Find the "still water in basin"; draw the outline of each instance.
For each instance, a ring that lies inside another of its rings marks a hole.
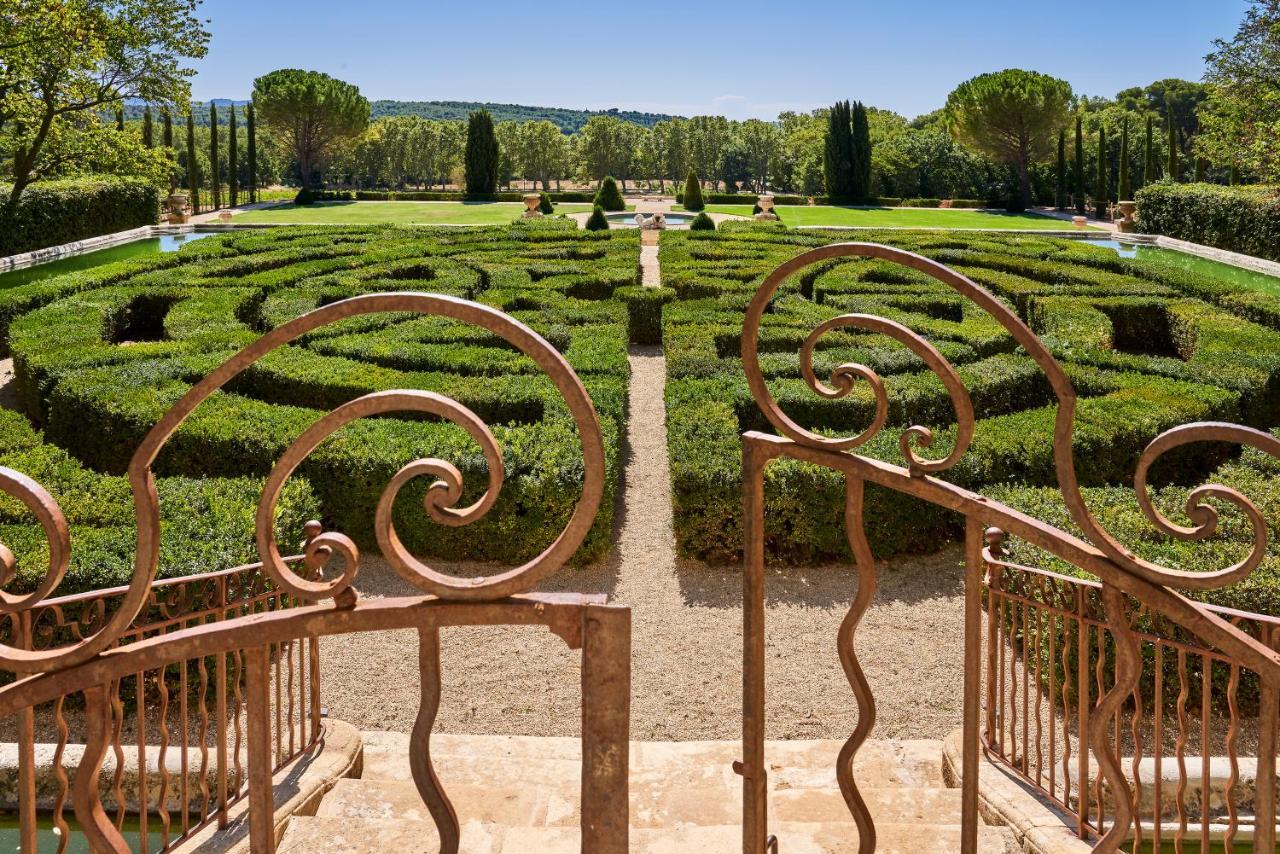
[[[1193,255],[1176,250],[1153,246],[1137,245],[1106,239],[1090,239],[1083,242],[1112,249],[1122,257],[1157,262],[1163,265],[1172,265],[1189,272],[1210,277],[1245,288],[1280,295],[1280,278]]]
[[[0,274],[0,289],[7,289],[65,273],[88,269],[126,259],[176,251],[187,243],[209,236],[208,234],[192,233],[177,235],[166,235],[138,240],[116,246]]]
[[[630,212],[607,214],[606,218],[610,223],[628,227],[636,227],[635,218],[637,214]],[[693,220],[691,216],[681,214],[665,213],[664,218],[667,226],[671,227],[688,225]]]

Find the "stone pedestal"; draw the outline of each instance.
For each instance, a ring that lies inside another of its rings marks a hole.
[[[173,193],[166,198],[165,205],[167,220],[170,224],[184,224],[189,222],[190,214],[187,206],[188,196],[182,193]]]
[[[535,193],[524,194],[523,199],[526,209],[522,214],[522,218],[541,218],[545,215],[538,209],[542,199],[539,193]]]
[[[1086,228],[1087,218],[1084,216],[1077,215],[1072,217],[1073,226],[1078,230],[1083,230]]]
[[[1121,201],[1116,204],[1121,215],[1115,221],[1118,231],[1122,233],[1133,233],[1136,229],[1136,202],[1132,201]]]

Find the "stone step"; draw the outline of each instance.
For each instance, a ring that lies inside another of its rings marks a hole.
[[[578,826],[580,794],[576,785],[556,779],[514,781],[492,768],[486,780],[454,781],[444,772],[439,772],[444,789],[460,819],[507,826]],[[730,824],[741,820],[741,784],[691,785],[681,781],[633,780],[631,786],[631,827],[654,828]],[[430,821],[430,816],[412,781],[369,779],[339,779],[320,805],[317,816],[369,819],[403,818]],[[877,824],[960,824],[960,790],[942,788],[862,788],[862,794]],[[769,797],[770,819],[786,822],[852,824],[852,818],[838,789],[791,789],[772,792]]]
[[[575,738],[436,734],[432,739],[433,760],[442,778],[462,781],[491,779],[497,768],[506,780],[538,782],[550,779],[570,781],[576,788],[580,767],[580,741]],[[632,782],[662,781],[668,784],[701,785],[724,782],[740,788],[740,779],[732,770],[732,763],[741,758],[740,744],[726,741],[693,741],[685,742],[632,742],[630,757]],[[942,742],[934,740],[872,740],[863,746],[855,761],[855,775],[861,784],[871,788],[904,787],[942,787]],[[843,742],[835,740],[770,741],[765,744],[770,790],[836,789],[835,761]],[[364,732],[364,779],[410,780],[408,734],[392,732]]]
[[[320,815],[313,817],[294,816],[277,850],[282,854],[310,854],[323,851],[332,854],[370,854],[394,851],[398,854],[439,854],[438,836],[432,822],[404,817],[392,821]],[[460,849],[471,854],[579,854],[581,846],[577,827],[506,827],[470,821],[463,823]],[[738,824],[712,826],[633,829],[630,850],[642,854],[686,854],[691,851],[727,852],[741,849],[741,830]],[[854,854],[858,849],[856,829],[846,824],[777,821],[771,827],[786,854]],[[877,827],[877,851],[881,854],[914,854],[925,851],[959,851],[960,827],[953,825],[906,825],[884,824]],[[979,831],[979,851],[985,854],[1004,854],[1012,850],[1012,838],[1002,829],[983,826]]]

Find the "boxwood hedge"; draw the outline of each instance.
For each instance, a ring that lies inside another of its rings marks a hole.
[[[160,214],[160,193],[157,187],[142,178],[93,176],[84,178],[43,181],[25,188],[14,210],[0,209],[0,256],[12,255],[156,223]],[[11,187],[0,184],[0,194],[7,198]]]
[[[569,222],[543,221],[488,228],[301,228],[243,231],[190,243],[178,253],[103,267],[0,292],[0,331],[15,364],[15,383],[25,415],[44,432],[34,447],[65,458],[102,481],[116,483],[142,436],[193,383],[263,332],[318,306],[363,293],[416,290],[460,296],[499,308],[531,326],[562,352],[586,385],[600,417],[607,453],[609,487],[580,559],[597,558],[608,544],[628,375],[627,339],[655,335],[654,309],[630,294],[638,276],[638,236],[623,232],[581,233]],[[502,447],[505,479],[499,501],[482,521],[459,529],[436,525],[421,511],[426,482],[406,485],[395,508],[396,529],[409,548],[425,557],[516,562],[533,557],[561,531],[581,494],[582,462],[577,433],[561,396],[532,361],[481,328],[412,313],[355,317],[318,330],[270,354],[199,407],[158,458],[156,470],[176,486],[192,483],[235,494],[235,485],[261,479],[295,437],[329,410],[363,393],[394,388],[425,388],[451,396],[486,419]],[[380,493],[395,471],[413,459],[433,455],[453,462],[463,472],[468,503],[488,482],[484,456],[464,431],[444,421],[409,416],[368,419],[344,427],[313,453],[300,470],[310,513],[372,548],[372,516]],[[302,518],[298,498],[285,516]]]
[[[1235,305],[1238,289],[1156,263],[1121,258],[1108,249],[1066,239],[931,232],[807,232],[751,223],[730,225],[717,234],[667,233],[660,248],[664,285],[676,294],[662,316],[668,375],[666,398],[677,539],[683,553],[708,560],[736,560],[741,547],[740,432],[770,429],[747,389],[739,358],[743,311],[766,273],[804,249],[841,240],[871,240],[915,251],[949,264],[993,291],[1038,333],[1066,369],[1080,397],[1073,445],[1077,471],[1098,511],[1138,548],[1156,538],[1150,528],[1140,529],[1130,487],[1138,454],[1158,432],[1192,420],[1231,420],[1266,428],[1280,424],[1280,331],[1267,315]],[[969,389],[978,418],[971,449],[943,478],[1037,512],[1057,494],[1053,455],[1054,398],[1042,373],[997,322],[942,284],[902,267],[875,260],[849,259],[816,265],[784,282],[765,316],[760,335],[761,367],[776,400],[801,425],[835,435],[854,435],[872,420],[875,400],[864,382],[842,400],[826,400],[811,392],[800,377],[798,349],[811,330],[825,319],[856,310],[898,320],[930,339],[957,368]],[[847,361],[870,365],[884,378],[890,403],[888,427],[859,452],[899,464],[899,429],[913,423],[932,426],[936,441],[926,456],[943,457],[955,439],[954,411],[941,383],[911,352],[887,338],[839,330],[819,339],[813,365],[820,378]],[[849,557],[842,524],[844,486],[840,476],[822,468],[785,460],[767,469],[766,543],[772,560],[810,562]],[[932,548],[961,532],[960,518],[902,495],[868,486],[868,532],[877,556]],[[1152,473],[1165,503],[1185,501],[1187,487],[1214,473],[1232,483],[1256,483],[1256,464],[1237,460],[1238,448],[1199,444],[1165,456]],[[1274,608],[1275,604],[1236,590],[1224,600]],[[1227,552],[1239,545],[1240,530],[1228,528]],[[1127,495],[1132,510],[1117,510],[1119,495]],[[1265,486],[1260,497],[1270,502],[1276,490]],[[1196,560],[1210,562],[1216,556],[1202,550]]]

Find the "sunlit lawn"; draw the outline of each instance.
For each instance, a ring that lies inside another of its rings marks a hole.
[[[344,201],[318,203],[303,207],[288,204],[261,210],[247,211],[235,216],[234,223],[362,224],[429,224],[484,225],[508,223],[520,216],[525,206],[517,202],[428,202],[406,201]],[[592,205],[580,203],[562,203],[555,206],[555,213],[589,212]]]
[[[920,208],[871,208],[861,207],[788,205],[774,208],[784,223],[791,226],[842,226],[930,228],[1071,230],[1071,223],[1034,213],[1012,214],[999,211],[985,211]],[[707,205],[705,211],[710,212],[750,217],[753,209],[747,205]]]

